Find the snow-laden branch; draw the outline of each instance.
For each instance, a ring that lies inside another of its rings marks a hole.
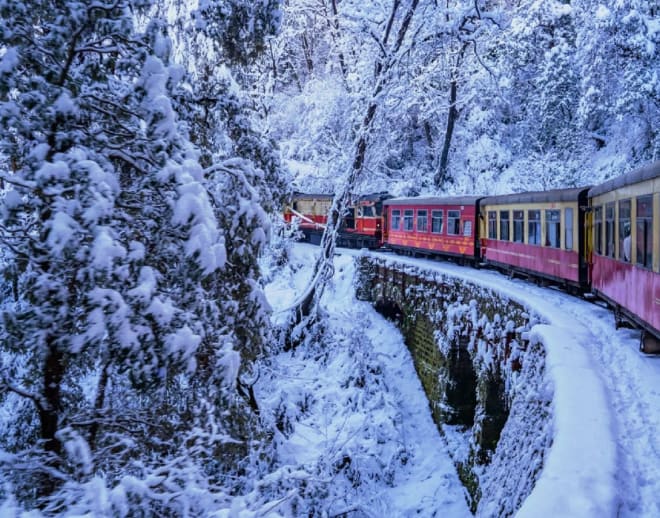
[[[43,397],[39,396],[13,384],[3,375],[0,381],[2,387],[3,387],[8,391],[14,393],[19,396],[30,400],[33,402],[39,411],[50,411],[50,406],[47,401],[44,400]]]

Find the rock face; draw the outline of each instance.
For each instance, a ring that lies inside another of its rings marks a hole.
[[[412,354],[417,372],[427,395],[433,418],[447,441],[460,477],[468,492],[472,510],[479,515],[495,514],[501,516],[512,515],[531,491],[542,466],[544,454],[551,442],[551,394],[539,388],[543,380],[544,352],[541,346],[531,347],[526,339],[527,333],[540,319],[518,303],[488,289],[435,272],[364,255],[358,258],[357,297],[372,303],[381,314],[398,323]]]

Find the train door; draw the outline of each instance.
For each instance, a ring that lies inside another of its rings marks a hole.
[[[588,190],[585,189],[579,193],[577,206],[578,218],[579,245],[579,275],[578,280],[581,285],[586,287],[587,284],[591,284],[592,261],[593,247],[593,215],[589,207]]]
[[[356,208],[353,204],[348,208],[347,208],[343,218],[342,228],[350,230],[354,230],[356,222],[355,212]]]

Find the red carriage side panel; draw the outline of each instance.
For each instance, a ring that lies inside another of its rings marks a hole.
[[[410,198],[386,201],[387,213],[387,244],[394,249],[405,249],[411,251],[431,254],[475,258],[475,239],[477,228],[476,199],[426,198]]]
[[[570,251],[557,248],[552,248],[513,242],[485,239],[483,257],[490,262],[510,265],[518,269],[537,273],[557,279],[567,280],[577,283],[579,282],[579,255],[577,251]]]
[[[636,315],[660,333],[660,274],[631,264],[600,255],[594,255],[592,266],[592,290]]]

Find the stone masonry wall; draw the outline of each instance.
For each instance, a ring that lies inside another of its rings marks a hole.
[[[384,315],[397,321],[411,351],[417,371],[427,396],[434,420],[447,439],[460,477],[468,491],[473,512],[486,515],[494,511],[499,517],[513,514],[533,487],[533,483],[541,468],[544,451],[549,445],[550,421],[547,398],[527,399],[528,390],[543,373],[543,350],[539,347],[530,348],[525,335],[540,319],[518,303],[488,289],[439,273],[364,255],[358,258],[357,297],[371,302]],[[524,423],[526,411],[536,417],[529,423]],[[510,491],[501,491],[508,484],[513,486]],[[525,465],[519,464],[524,457]]]

